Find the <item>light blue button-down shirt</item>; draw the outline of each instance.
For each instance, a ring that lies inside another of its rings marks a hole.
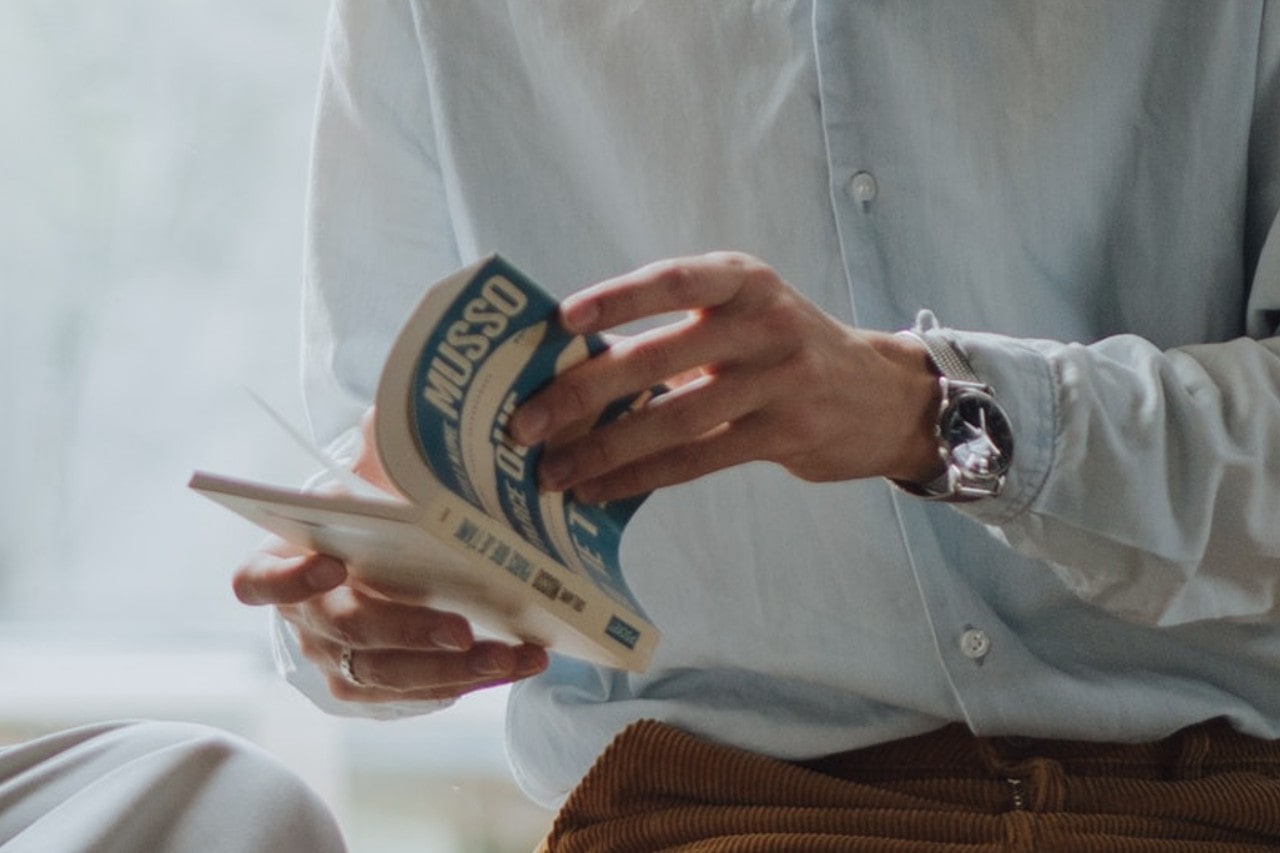
[[[629,527],[622,552],[628,579],[666,636],[649,673],[629,676],[564,659],[512,692],[508,734],[514,767],[530,793],[550,803],[564,796],[620,727],[653,716],[719,740],[783,757],[816,756],[963,721],[978,733],[1117,740],[1148,739],[1217,715],[1256,735],[1280,737],[1280,342],[1271,337],[1280,303],[1280,247],[1272,225],[1280,198],[1280,14],[1252,0],[972,2],[693,2],[348,0],[335,6],[316,138],[308,263],[307,390],[316,431],[326,441],[354,424],[372,396],[382,358],[406,312],[429,282],[494,249],[561,295],[658,258],[722,248],[756,253],[834,317],[869,329],[903,329],[922,306],[933,309],[1012,414],[1018,452],[1003,496],[961,507],[920,502],[878,481],[810,485],[766,463],[743,466],[654,494]]]

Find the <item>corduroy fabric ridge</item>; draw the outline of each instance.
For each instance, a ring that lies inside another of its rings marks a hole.
[[[657,721],[640,721],[619,734],[567,801],[538,853],[600,853],[604,851],[678,851],[682,853],[870,851],[889,853],[1076,853],[1251,853],[1280,850],[1280,742],[1250,738],[1215,720],[1156,743],[1131,745],[975,737],[961,726],[948,726],[930,734],[795,765],[705,741]]]

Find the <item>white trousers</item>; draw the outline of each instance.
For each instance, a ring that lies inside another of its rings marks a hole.
[[[272,853],[339,853],[346,849],[340,831],[325,805],[300,779],[259,748],[216,729],[185,723],[103,723],[65,731],[0,750],[0,850],[4,853]]]

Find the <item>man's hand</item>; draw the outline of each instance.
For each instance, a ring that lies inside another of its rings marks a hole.
[[[547,654],[541,647],[475,640],[470,623],[457,614],[435,610],[352,582],[342,561],[301,549],[273,536],[238,568],[232,585],[238,598],[248,605],[274,605],[293,628],[303,654],[325,673],[331,693],[341,700],[369,702],[451,699],[472,691],[536,674],[547,667]],[[372,449],[372,416],[365,416],[363,449],[353,468],[359,474],[384,489],[392,489]],[[341,669],[341,657],[348,648],[352,681]]]
[[[543,487],[553,490],[573,489],[579,500],[601,502],[637,494],[752,460],[773,460],[804,480],[825,481],[884,475],[915,482],[930,480],[940,469],[933,432],[939,390],[922,345],[906,337],[848,328],[814,306],[761,261],[741,254],[719,253],[657,263],[570,296],[561,307],[562,322],[573,333],[601,332],[643,318],[680,311],[680,318],[611,345],[609,349],[565,372],[526,402],[512,418],[512,437],[527,445],[550,439],[539,470]],[[564,438],[561,431],[605,408],[612,401],[664,383],[671,387],[640,410],[585,434]]]

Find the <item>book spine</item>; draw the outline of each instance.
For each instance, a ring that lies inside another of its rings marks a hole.
[[[627,602],[611,596],[587,576],[573,572],[524,540],[519,534],[450,492],[442,491],[427,505],[420,524],[427,532],[465,553],[473,564],[482,565],[485,571],[500,571],[524,586],[520,599],[543,611],[552,620],[543,624],[563,624],[580,636],[579,642],[547,636],[544,641],[567,652],[626,669],[643,670],[656,647],[659,631]]]

